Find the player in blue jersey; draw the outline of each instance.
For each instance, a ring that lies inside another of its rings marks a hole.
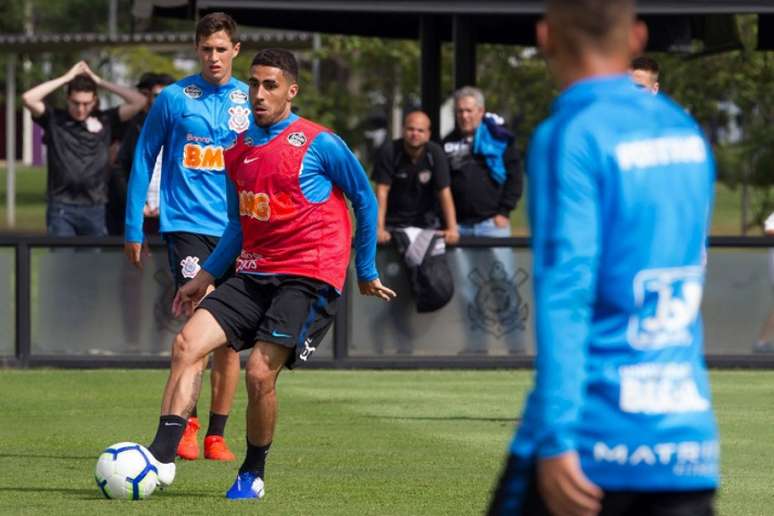
[[[149,184],[157,155],[162,151],[162,166],[160,192],[160,230],[167,244],[170,268],[178,288],[194,277],[215,247],[227,224],[224,146],[249,127],[251,118],[246,84],[232,77],[232,62],[239,52],[237,26],[231,17],[222,13],[212,13],[202,18],[196,26],[196,49],[201,65],[201,73],[187,77],[165,88],[154,103],[147,117],[138,142],[129,183],[125,225],[126,238],[125,251],[131,263],[141,267],[143,235],[143,209]],[[208,430],[204,442],[204,458],[216,460],[235,460],[223,437],[224,427],[230,411],[240,372],[239,355],[225,346],[213,353],[211,410]],[[195,460],[199,452],[197,437],[199,423],[194,406],[177,451],[181,458]]]
[[[700,308],[704,279],[704,250],[713,197],[714,167],[710,149],[695,121],[665,96],[644,94],[626,74],[632,57],[642,50],[648,31],[636,20],[634,0],[547,0],[546,18],[537,25],[538,42],[562,91],[546,121],[536,131],[529,151],[529,209],[534,258],[535,321],[537,342],[536,379],[488,513],[499,515],[646,515],[701,516],[713,514],[713,499],[718,480],[718,438],[703,355]]]

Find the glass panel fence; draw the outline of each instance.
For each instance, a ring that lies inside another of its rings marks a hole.
[[[0,356],[13,356],[15,352],[16,331],[15,322],[15,249],[11,247],[0,248]]]
[[[173,337],[185,321],[173,318],[170,309],[174,291],[165,249],[154,249],[141,272],[130,265],[119,248],[92,249],[54,248],[34,248],[31,253],[32,355],[86,355],[95,357],[113,355],[147,355],[168,356]],[[318,357],[333,357],[332,330],[317,353]]]
[[[382,281],[400,294],[391,304],[358,295],[353,269],[351,273],[347,321],[348,356],[355,358],[403,356],[441,357],[534,356],[531,254],[528,248],[451,248],[446,255],[456,290],[450,302],[437,312],[418,314],[401,258],[390,248],[380,249],[377,258]],[[156,248],[141,272],[128,265],[119,248],[99,249],[33,248],[31,253],[32,355],[168,355],[170,342],[183,323],[171,317],[169,308],[174,293],[164,250]],[[756,345],[761,328],[772,315],[774,304],[774,252],[764,248],[714,248],[710,250],[703,308],[707,355],[765,354],[774,352],[773,348]],[[11,355],[14,350],[14,252],[11,248],[0,250],[0,300],[0,355]],[[314,356],[321,358],[333,358],[333,331],[330,331]]]

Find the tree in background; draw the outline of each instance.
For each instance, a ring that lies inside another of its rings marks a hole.
[[[29,30],[35,34],[66,33],[108,33],[109,0],[70,0],[66,1],[36,0],[10,1],[0,1],[0,34],[23,34]],[[127,65],[132,80],[150,69],[177,77],[183,72],[174,66],[174,53],[158,54],[146,48],[139,47],[81,52],[63,52],[52,46],[50,53],[19,57],[20,64],[28,57],[31,65],[25,68],[24,73],[17,76],[20,82],[17,88],[18,92],[63,73],[80,59],[87,59],[95,70],[102,75],[110,62],[122,62]],[[173,31],[191,32],[192,21],[156,17],[148,30],[158,32]],[[131,9],[133,0],[118,0],[117,29],[120,34],[132,31]],[[0,53],[0,82],[4,83],[7,56]],[[4,102],[4,87],[0,93],[0,99]],[[61,95],[60,90],[54,95]]]
[[[737,16],[744,49],[713,55],[693,55],[659,54],[655,56],[662,65],[662,89],[692,113],[706,129],[715,147],[719,168],[719,181],[733,189],[741,189],[751,212],[745,219],[745,228],[756,226],[774,209],[772,190],[774,159],[774,72],[769,53],[755,50],[757,25],[755,15]],[[302,93],[297,104],[299,114],[319,121],[340,133],[369,166],[372,150],[367,134],[376,127],[386,127],[388,139],[393,130],[392,112],[420,106],[420,57],[418,41],[331,35],[322,35],[319,49],[300,52]],[[503,116],[515,132],[520,150],[526,152],[532,130],[546,115],[557,92],[549,78],[543,59],[534,49],[503,45],[481,44],[477,50],[477,83],[487,97],[487,109]],[[104,0],[72,0],[65,2],[30,0],[15,2],[5,0],[0,21],[0,33],[19,33],[31,26],[35,33],[72,32],[107,32],[109,3]],[[135,47],[97,51],[88,54],[52,52],[46,56],[35,56],[20,77],[18,91],[64,72],[73,62],[86,56],[96,69],[110,62],[122,62],[133,79],[149,68],[179,77],[186,73],[175,66],[175,53],[159,54],[146,48]],[[453,63],[451,44],[442,46],[442,94],[451,96]],[[192,21],[155,18],[148,31],[191,31]],[[131,0],[119,0],[118,28],[122,33],[131,30]],[[242,78],[246,76],[252,56],[245,50],[235,63],[235,76]],[[736,140],[721,137],[730,122],[737,122],[741,130]],[[321,63],[319,77],[312,77],[312,63],[315,59]],[[4,80],[5,66],[0,66],[0,80]],[[0,55],[0,65],[5,63],[6,55]]]
[[[393,131],[391,114],[394,108],[401,109],[417,107],[419,103],[419,47],[415,41],[330,35],[323,35],[321,49],[306,54],[302,60],[303,66],[301,80],[303,90],[297,103],[300,114],[318,120],[334,129],[354,148],[360,150],[361,157],[369,162],[370,151],[367,133],[377,125],[386,125],[388,135]],[[319,81],[313,77],[311,64],[314,59],[321,61]]]
[[[558,92],[548,73],[544,60],[535,49],[502,45],[479,45],[477,52],[478,62],[478,85],[483,91],[486,97],[487,110],[498,113],[507,120],[516,136],[517,143],[523,155],[526,151],[532,133],[536,127],[548,114],[550,106]]]
[[[658,55],[662,70],[661,84],[664,91],[691,112],[704,127],[715,149],[718,166],[718,181],[733,189],[742,188],[743,196],[743,226],[745,230],[755,227],[760,229],[766,216],[774,209],[772,190],[774,183],[774,133],[771,129],[774,124],[774,70],[770,52],[756,50],[758,25],[756,16],[736,16],[743,49],[713,55],[683,56],[666,54]],[[736,138],[723,137],[729,125],[738,125],[740,131]]]

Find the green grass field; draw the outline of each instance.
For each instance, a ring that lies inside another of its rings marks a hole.
[[[18,167],[17,171],[16,180],[17,199],[16,224],[12,231],[24,233],[45,233],[45,204],[46,172],[44,168],[38,167]],[[731,190],[719,184],[715,190],[717,195],[713,220],[712,235],[736,235],[740,233],[740,192]],[[511,216],[514,236],[528,236],[528,231],[525,202],[521,202]],[[10,230],[6,221],[6,169],[0,166],[0,232]],[[750,230],[749,234],[754,235],[763,234],[759,228]]]
[[[25,233],[45,233],[46,226],[45,221],[45,198],[47,174],[44,167],[30,167],[16,166],[16,224],[13,229],[8,227],[6,216],[7,171],[5,167],[0,167],[0,231],[13,231]]]
[[[474,515],[483,513],[532,375],[527,371],[423,371],[401,372],[297,371],[280,376],[280,419],[267,470],[267,496],[254,509],[253,502],[229,502],[223,498],[238,465],[200,461],[179,463],[176,484],[142,502],[104,501],[94,484],[93,470],[98,454],[107,445],[128,439],[147,444],[155,429],[160,394],[165,380],[165,371],[114,371],[3,370],[0,379],[0,514],[57,514],[80,515],[143,514],[242,514],[248,511],[279,515]],[[722,437],[723,486],[717,503],[720,516],[771,515],[774,504],[771,463],[774,458],[772,395],[774,372],[720,372],[712,373]],[[226,434],[239,457],[244,451],[244,393],[241,387]],[[204,389],[200,411],[206,413],[210,394]]]

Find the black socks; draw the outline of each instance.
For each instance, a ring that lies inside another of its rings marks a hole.
[[[271,443],[264,446],[253,446],[247,439],[247,451],[244,461],[239,470],[240,473],[246,472],[250,472],[255,474],[262,479],[264,478],[265,462]]]
[[[209,436],[211,435],[222,436],[224,435],[224,429],[228,418],[228,414],[223,415],[210,412],[209,424],[206,435]]]
[[[181,417],[174,415],[166,415],[160,417],[157,431],[152,443],[148,448],[157,460],[163,463],[169,463],[174,461],[177,452],[177,448],[187,424],[187,420]],[[211,413],[208,430],[206,435],[212,435],[223,436],[224,428],[229,415],[224,415]],[[264,459],[269,447],[267,445],[261,455],[260,453],[260,464],[261,472],[263,469]],[[246,458],[246,464],[258,464],[258,459],[256,458],[249,461]],[[251,457],[249,444],[248,446],[248,457]]]
[[[187,420],[181,417],[174,415],[167,415],[160,417],[156,434],[152,443],[148,448],[157,460],[162,463],[169,463],[174,461],[178,445],[187,424]]]

